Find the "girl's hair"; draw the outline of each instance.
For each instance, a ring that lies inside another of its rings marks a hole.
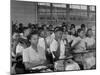
[[[75,24],[71,24],[71,29],[74,28],[75,28]]]
[[[78,35],[82,30],[80,27],[77,31],[76,36],[78,36]]]
[[[86,33],[87,38],[88,36],[88,32],[93,29],[89,28]]]
[[[81,24],[81,28],[85,28],[85,24]]]

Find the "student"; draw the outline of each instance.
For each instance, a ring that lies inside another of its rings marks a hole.
[[[53,39],[52,43],[50,45],[50,51],[52,52],[55,59],[64,58],[64,54],[65,48],[63,40],[61,40],[62,36],[62,29],[60,27],[56,27],[55,30],[55,39]]]
[[[31,29],[27,27],[24,27],[23,33],[19,34],[21,35],[21,38],[28,40],[28,38],[31,32]]]
[[[81,24],[81,29],[86,32],[86,28],[85,24]]]
[[[26,70],[27,69],[30,69],[39,65],[40,65],[44,64],[46,60],[45,53],[45,52],[42,47],[37,46],[39,37],[37,31],[33,31],[35,32],[31,33],[30,37],[30,41],[31,43],[30,47],[26,48],[23,53],[23,61],[25,65]]]
[[[21,33],[23,32],[23,28],[24,28],[22,23],[19,24],[18,32]]]
[[[20,38],[19,41],[19,42],[16,47],[16,55],[22,55],[24,49],[27,48],[28,44],[27,46],[28,42],[24,39]]]
[[[96,45],[95,40],[94,36],[93,38],[93,33],[91,28],[87,30],[87,36],[85,40],[86,40],[88,50],[89,48],[92,49],[90,48],[95,48],[95,43]]]
[[[12,38],[12,42],[10,43],[12,43],[11,48],[11,66],[12,64],[11,68],[11,72],[15,74],[16,73],[15,69],[16,63],[15,64],[16,60],[16,55],[17,57],[16,52],[16,46],[17,46],[19,42],[18,43],[19,37],[20,37],[18,33],[14,33]]]
[[[18,45],[20,36],[19,33],[14,33],[12,37],[12,49],[11,47],[12,51],[11,51],[13,56],[16,56],[16,46]]]
[[[87,30],[87,29],[85,24],[81,24],[81,28],[83,31],[85,35],[84,36],[85,39],[86,35],[85,37]]]
[[[96,58],[95,60],[95,47],[96,45],[94,37],[93,39],[93,34],[92,29],[88,29],[87,32],[87,38],[85,39],[86,43],[86,47],[88,51],[94,50],[94,52],[91,52],[84,54],[84,61],[85,65],[84,63],[84,69],[89,69],[93,67],[93,65],[94,67],[96,63],[95,62]]]
[[[78,37],[77,37],[74,39],[72,44],[71,45],[72,48],[76,48],[73,50],[76,52],[80,52],[85,50],[86,48],[86,44],[84,39],[84,35],[85,35],[83,30],[82,29],[78,29]]]
[[[76,36],[76,32],[75,25],[73,24],[71,24],[70,33],[70,35]]]
[[[71,48],[74,53],[78,53],[86,51],[86,44],[84,38],[84,31],[82,29],[78,29],[78,37],[77,37],[74,39],[72,45],[71,43]],[[83,56],[80,54],[75,54],[74,56],[74,60],[80,65],[81,69],[85,69],[83,67]]]
[[[45,51],[46,48],[45,47],[45,42],[46,32],[45,34],[43,30],[40,30],[40,34],[39,32],[40,35],[39,36],[38,45],[42,47]]]
[[[68,41],[69,45],[70,45],[74,38],[74,36],[73,35],[69,35],[67,30],[64,26],[63,29],[62,39],[66,39]]]
[[[59,59],[64,59],[65,57],[65,43],[63,39],[62,41],[62,31],[61,27],[56,27],[55,30],[55,37],[52,41],[50,45],[50,50],[52,54],[54,60],[53,61],[55,69],[58,70],[63,71],[64,69],[63,61],[59,61]],[[58,67],[59,65],[60,67]],[[60,62],[62,63],[59,63]],[[57,65],[56,66],[56,64],[57,64]],[[60,65],[61,65],[62,66],[60,66]]]

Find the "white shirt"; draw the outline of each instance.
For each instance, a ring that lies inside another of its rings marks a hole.
[[[75,36],[71,35],[67,35],[68,42],[70,42],[75,39]]]
[[[85,40],[85,41],[87,44],[87,46],[93,46],[91,45],[95,44],[95,39],[92,37],[89,38],[88,36]]]
[[[24,48],[25,47],[21,46],[20,42],[16,47],[16,54],[19,53],[21,53],[22,55],[22,53],[24,49]]]
[[[77,49],[75,51],[81,52],[80,51],[86,50],[86,42],[85,42],[85,39],[83,39],[79,37],[76,37],[73,41],[71,45],[73,47],[75,44],[77,44],[75,48]],[[78,43],[78,44],[77,44]]]
[[[25,37],[23,33],[20,33],[20,37],[24,39],[27,39],[27,37]]]
[[[51,35],[51,39],[54,39],[55,38],[55,34],[53,32]]]
[[[46,60],[45,53],[45,52],[42,47],[39,47],[39,45],[37,50],[39,51],[37,52],[31,47],[33,46],[31,46],[27,48],[23,51],[23,62],[28,62],[33,63],[31,62],[42,60]]]
[[[68,40],[68,42],[72,42],[70,41],[74,40],[75,36],[67,34],[63,34],[62,38],[64,38]]]
[[[45,51],[45,43],[44,38],[40,37],[38,42],[38,46],[42,47]]]
[[[63,58],[64,56],[65,50],[65,46],[66,42],[62,40],[60,42],[60,57],[58,58]],[[58,47],[58,43],[54,38],[51,44],[50,43],[50,48],[51,52],[56,51],[57,51]]]

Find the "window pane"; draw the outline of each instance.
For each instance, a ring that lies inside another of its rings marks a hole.
[[[86,10],[87,10],[87,6],[83,5],[81,5],[81,9]]]
[[[50,6],[50,3],[38,3],[38,5],[41,5]]]
[[[57,7],[66,8],[66,5],[64,4],[53,4],[53,7]]]
[[[70,8],[75,9],[81,9],[81,6],[79,5],[70,5]]]
[[[95,11],[95,6],[90,6],[90,10],[93,11]]]

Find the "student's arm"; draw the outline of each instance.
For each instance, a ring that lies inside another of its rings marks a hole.
[[[38,66],[45,65],[45,61],[43,60],[37,60],[35,61],[34,59],[34,61],[30,63],[31,62],[24,62],[26,70],[27,69],[31,69]]]
[[[28,50],[24,50],[22,55],[23,57],[23,62],[25,66],[26,69],[29,69],[30,67],[29,62],[30,60],[29,59]]]
[[[88,50],[94,50],[96,48],[96,44],[92,44],[94,45],[88,46],[85,48]]]
[[[86,49],[89,50],[94,50],[96,48],[96,44],[94,40],[94,44],[90,46],[86,46]]]
[[[53,43],[51,43],[50,46],[50,51],[53,57],[53,59],[57,58],[56,54],[58,53],[56,53],[57,49],[56,47],[58,47]]]
[[[16,47],[18,43],[19,42],[15,40],[12,47],[12,51],[15,55],[16,53]]]
[[[73,42],[71,46],[71,50],[73,50],[79,45],[80,41],[76,41],[78,42]]]
[[[37,66],[41,65],[45,63],[45,60],[39,59],[32,59],[34,60],[30,62],[29,53],[28,55],[28,50],[24,50],[23,53],[23,61],[25,65],[25,66],[26,69],[30,69]]]

